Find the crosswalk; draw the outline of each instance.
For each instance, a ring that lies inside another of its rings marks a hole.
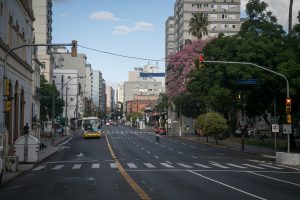
[[[207,163],[173,163],[169,161],[153,163],[146,162],[148,163],[138,163],[128,162],[122,164],[125,169],[135,170],[136,169],[158,169],[156,170],[163,169],[186,169],[192,170],[190,169],[199,170],[282,170],[286,169],[282,166],[278,166],[273,164],[259,163],[244,163],[240,164],[230,163],[220,163],[212,161],[208,161]],[[36,167],[32,169],[32,171],[51,170],[56,171],[64,169],[76,170],[85,169],[96,169],[105,168],[118,169],[116,162],[106,162],[104,163],[56,163],[58,164],[52,163],[46,163],[46,165],[41,165]]]

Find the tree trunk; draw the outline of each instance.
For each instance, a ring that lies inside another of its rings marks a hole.
[[[289,10],[289,14],[288,27],[288,33],[290,34],[292,27],[292,12],[293,4],[293,0],[290,0]]]

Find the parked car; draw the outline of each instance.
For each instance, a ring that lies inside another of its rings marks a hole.
[[[3,174],[3,161],[1,157],[0,159],[0,186],[1,188]]]

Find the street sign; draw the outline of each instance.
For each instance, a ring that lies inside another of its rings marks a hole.
[[[274,133],[278,133],[279,131],[279,124],[272,124],[272,132]]]
[[[291,124],[283,124],[283,134],[291,134],[292,133],[292,129]]]
[[[171,124],[171,119],[168,119],[168,123]]]

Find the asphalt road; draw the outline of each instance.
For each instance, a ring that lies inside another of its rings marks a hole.
[[[106,133],[109,145],[105,137],[98,139],[82,139],[81,134],[76,134],[68,143],[64,144],[61,150],[49,158],[5,185],[0,191],[0,199],[10,200],[35,199],[118,199],[126,200],[139,199],[170,199],[174,200],[189,199],[275,199],[299,199],[300,193],[300,170],[277,165],[269,159],[193,142],[183,140],[169,136],[162,136],[159,143],[155,141],[155,135],[149,131],[142,131],[124,126],[105,126],[102,130]],[[114,160],[111,153],[116,157]]]

